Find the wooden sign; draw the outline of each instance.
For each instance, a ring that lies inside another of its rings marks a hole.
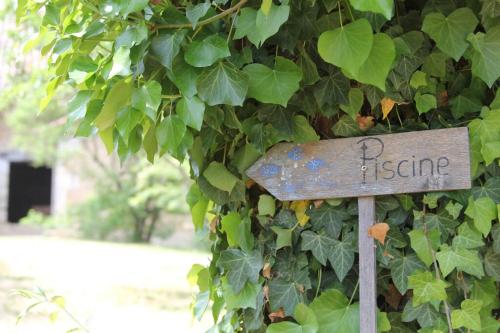
[[[281,143],[270,149],[266,155],[255,163],[247,172],[249,176],[279,199],[283,201],[292,200],[333,198],[338,197],[353,197],[403,193],[451,190],[470,188],[470,158],[468,132],[466,127],[374,136],[327,140],[299,145],[288,143]]]
[[[368,230],[375,222],[375,195],[448,190],[467,189],[471,187],[469,140],[467,127],[374,136],[329,140],[299,145],[288,143],[281,143],[270,149],[268,153],[247,170],[247,174],[281,201],[290,200],[321,199],[358,196],[359,225],[358,229],[360,292],[360,333],[377,333],[376,272],[375,242],[368,234]]]

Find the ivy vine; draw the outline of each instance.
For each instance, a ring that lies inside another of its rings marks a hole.
[[[209,307],[215,324],[210,332],[256,332],[359,333],[357,249],[357,204],[355,199],[279,202],[245,175],[245,170],[271,146],[282,141],[301,143],[330,138],[469,126],[474,187],[467,191],[388,196],[377,199],[377,220],[390,226],[384,244],[377,243],[378,323],[380,332],[498,332],[498,289],[500,277],[500,165],[500,95],[497,91],[500,68],[500,3],[496,0],[279,0],[202,1],[168,0],[18,0],[18,20],[30,12],[43,15],[39,38],[29,42],[46,55],[53,75],[41,108],[46,107],[58,86],[70,83],[77,91],[68,105],[68,121],[78,125],[76,136],[99,135],[110,153],[115,152],[123,159],[142,152],[150,162],[168,153],[180,161],[189,160],[194,183],[187,198],[197,232],[205,232],[212,242],[212,260],[208,267],[195,265],[188,276],[200,289],[193,305],[193,315],[199,319]]]

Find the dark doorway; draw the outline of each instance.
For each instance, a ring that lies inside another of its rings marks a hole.
[[[26,162],[14,162],[10,164],[8,207],[8,221],[16,224],[19,220],[27,215],[29,210],[33,208],[37,210],[48,214],[50,213],[51,199],[52,175],[52,169],[45,167],[34,167]]]

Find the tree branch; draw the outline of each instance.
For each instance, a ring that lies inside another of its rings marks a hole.
[[[216,15],[201,21],[196,25],[199,27],[209,24],[226,16],[227,16],[240,9],[248,0],[240,0],[237,4],[231,7]],[[184,23],[182,24],[163,24],[157,25],[153,28],[157,30],[160,29],[173,29],[188,28],[192,28],[192,23]]]

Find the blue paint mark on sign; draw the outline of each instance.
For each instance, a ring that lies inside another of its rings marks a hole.
[[[302,159],[302,157],[303,149],[300,147],[295,147],[288,152],[288,157],[293,160],[297,161]]]
[[[278,175],[281,171],[281,166],[274,164],[263,164],[259,170],[260,175],[263,177],[273,177]]]
[[[291,193],[296,191],[296,186],[293,184],[289,182],[285,182],[284,185],[284,191],[288,193]]]
[[[306,163],[306,167],[311,171],[318,171],[321,167],[325,166],[325,162],[323,160],[319,159],[314,159]]]

